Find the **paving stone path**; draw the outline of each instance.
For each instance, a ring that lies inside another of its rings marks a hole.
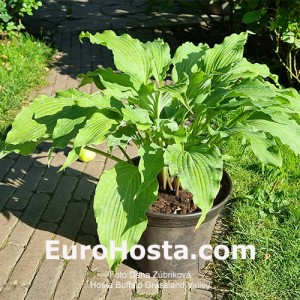
[[[129,262],[122,264],[118,271],[126,274],[127,278],[119,279],[110,274],[106,261],[94,259],[88,251],[85,259],[71,260],[60,259],[56,260],[45,259],[46,240],[58,240],[61,245],[67,245],[69,254],[72,245],[97,245],[96,225],[92,208],[92,201],[96,184],[102,171],[112,166],[113,162],[99,156],[90,163],[76,162],[63,172],[57,173],[58,169],[64,162],[68,149],[56,153],[50,167],[47,166],[47,152],[51,143],[44,142],[33,155],[25,157],[16,155],[10,155],[0,161],[0,300],[78,299],[82,300],[105,299],[109,300],[174,299],[182,300],[221,299],[213,286],[208,272],[204,270],[187,280],[165,280],[160,282],[176,284],[176,288],[160,288],[158,279],[145,279],[134,276],[137,272]],[[197,23],[205,21],[206,15],[192,14],[188,7],[184,13],[180,7],[175,8],[175,12],[146,15],[147,5],[141,0],[126,1],[52,0],[44,2],[42,7],[31,17],[26,20],[27,26],[33,31],[48,37],[59,51],[49,74],[49,84],[39,93],[53,95],[59,90],[78,86],[77,74],[94,69],[99,65],[112,67],[112,58],[109,51],[89,44],[87,40],[83,44],[79,44],[78,35],[82,30],[88,30],[92,32],[113,29],[119,33],[126,32],[145,41],[162,36],[171,46],[176,47],[177,43],[169,27],[179,23]],[[92,84],[80,88],[86,92],[93,92],[97,89]],[[128,152],[131,157],[136,156],[136,149],[129,145]],[[193,281],[199,288],[189,288]],[[122,153],[115,151],[115,155],[122,158]],[[100,145],[99,149],[105,149],[105,145]]]

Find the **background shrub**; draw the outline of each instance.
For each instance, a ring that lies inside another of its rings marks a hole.
[[[259,34],[268,34],[273,41],[275,52],[279,61],[285,68],[291,85],[299,86],[300,82],[300,69],[299,60],[300,38],[300,0],[291,0],[287,1],[281,0],[265,0],[261,1],[257,0],[239,0],[234,1],[233,12],[234,22],[238,21],[246,25],[247,29]]]
[[[0,2],[0,32],[5,32],[9,34],[15,31],[18,31],[24,28],[24,27],[21,21],[22,17],[26,15],[32,15],[34,9],[38,9],[42,5],[41,1],[35,0],[5,0]]]

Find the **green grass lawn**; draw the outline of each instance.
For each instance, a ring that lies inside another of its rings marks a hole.
[[[23,103],[23,104],[31,98],[32,94],[39,87],[46,84],[45,77],[48,71],[47,64],[50,60],[54,51],[43,43],[38,41],[26,34],[12,39],[13,40],[0,40],[0,138],[1,138],[6,129],[10,124]]]
[[[234,197],[225,212],[223,218],[228,231],[223,234],[217,242],[229,245],[235,244],[254,245],[256,249],[256,260],[226,260],[224,264],[215,264],[216,281],[218,286],[225,285],[228,292],[229,299],[237,299],[286,300],[300,299],[300,203],[299,199],[300,181],[300,157],[296,157],[289,149],[283,147],[284,159],[284,164],[282,172],[276,168],[263,168],[250,151],[244,150],[240,142],[232,141],[227,145],[227,153],[235,154],[236,159],[228,162],[226,168],[230,173],[234,182]]]

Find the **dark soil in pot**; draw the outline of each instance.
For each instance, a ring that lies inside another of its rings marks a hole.
[[[194,205],[192,193],[188,192],[184,190],[180,189],[177,197],[174,191],[165,191],[159,190],[158,196],[158,200],[149,207],[149,212],[164,213],[169,214],[187,214],[195,212],[200,212],[200,209]],[[214,206],[219,203],[226,197],[226,190],[221,188],[214,202]]]

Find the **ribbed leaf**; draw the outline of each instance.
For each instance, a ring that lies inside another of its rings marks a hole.
[[[162,40],[161,39],[157,39],[156,41],[150,42],[150,41],[145,44],[145,47],[150,50],[150,51],[152,58],[151,60],[152,64],[152,74],[154,77],[158,82],[162,82],[165,78],[166,77],[166,73],[169,68],[171,60],[170,51],[169,45]]]
[[[135,126],[131,124],[131,125],[120,126],[116,126],[116,128],[113,133],[109,134],[107,138],[107,147],[111,149],[115,147],[120,146],[125,149],[129,142],[133,140],[133,139],[137,139]]]
[[[141,146],[138,153],[140,157],[139,165],[138,168],[141,175],[141,184],[137,193],[137,196],[143,191],[155,180],[157,180],[157,176],[164,166],[164,152],[162,148],[153,143],[147,143]]]
[[[44,96],[41,96],[26,107],[22,109],[15,119],[5,141],[5,149],[9,152],[13,151],[25,155],[27,155],[33,152],[38,144],[42,142],[51,136],[56,125],[58,119],[66,117],[69,113],[74,102],[74,98],[56,98]]]
[[[277,98],[279,98],[279,100],[282,100],[288,103],[288,107],[289,105],[299,116],[300,118],[300,93],[297,92],[297,90],[290,88],[288,89],[286,89],[276,90]]]
[[[221,88],[216,88],[212,90],[202,102],[204,104],[208,107],[209,107],[213,110],[217,110],[220,111],[220,110],[225,107],[223,106],[220,107],[219,103],[223,101],[226,96],[231,93],[231,89],[227,88],[219,87]]]
[[[63,108],[74,105],[74,99],[57,99],[50,97],[42,96],[32,103],[26,107],[22,109],[13,122],[11,131],[8,134],[6,140],[6,144],[11,144],[13,145],[22,144],[26,142],[37,141],[43,137],[48,137],[52,132],[56,124],[57,119],[61,117]],[[35,120],[43,117],[47,117],[44,122]]]
[[[201,61],[200,68],[202,70],[207,74],[210,74],[219,70],[226,68],[229,70],[238,62],[242,59],[243,55],[243,48],[248,36],[248,34],[244,32],[239,34],[233,34],[225,38],[221,44],[216,45],[211,49],[207,50]]]
[[[209,91],[211,84],[211,80],[210,76],[207,75],[203,72],[202,71],[191,74],[189,78],[189,84],[186,93],[189,102],[200,95],[204,95],[209,92]]]
[[[156,132],[155,136],[158,138],[172,139],[177,143],[179,143],[186,142],[188,134],[186,130],[183,125],[178,125],[174,120],[164,119],[159,119],[155,122],[157,134]]]
[[[280,117],[272,114],[272,119],[270,116],[263,113],[256,113],[251,116],[245,123],[248,124],[252,127],[257,131],[269,132],[272,135],[279,138],[283,144],[285,144],[290,147],[290,148],[296,155],[300,154],[300,128],[298,124],[293,120],[289,119],[289,118],[286,114],[285,117]]]
[[[53,139],[53,143],[52,147],[57,148],[61,148],[61,149],[65,148],[72,139],[76,137],[78,130],[84,126],[87,119],[88,119],[96,112],[97,108],[84,108],[79,106],[73,105],[75,106],[70,107],[69,111],[65,118],[58,119],[58,120],[54,129],[52,137]]]
[[[132,122],[133,123],[137,124],[137,127],[142,130],[149,128],[152,123],[151,119],[150,119],[148,111],[144,109],[138,108],[132,108],[128,106],[127,107],[122,109],[124,120],[128,120]]]
[[[152,61],[152,56],[149,49],[145,48],[143,43],[138,40],[133,38],[127,34],[122,35],[118,37],[113,31],[107,30],[102,33],[97,33],[93,35],[88,32],[82,32],[80,35],[80,39],[87,37],[92,44],[99,44],[105,46],[113,52],[114,58],[114,62],[117,69],[121,71],[129,74],[142,83],[147,83],[151,75],[152,66],[151,59]]]
[[[138,242],[147,225],[147,220],[145,213],[151,204],[157,199],[158,183],[154,180],[135,200],[134,198],[141,184],[140,174],[137,167],[125,162],[123,163],[117,163],[112,169],[105,171],[101,177],[96,190],[94,202],[94,210],[96,219],[98,226],[98,232],[100,243],[106,247],[109,255],[111,253],[110,242],[114,240],[116,247],[121,247],[123,241],[127,241],[127,252]],[[117,251],[115,259],[107,258],[110,267],[115,270],[122,261],[122,255]]]
[[[98,88],[103,89],[107,88],[114,89],[118,89],[121,91],[130,91],[134,93],[135,88],[139,88],[139,84],[133,80],[134,79],[127,74],[123,73],[118,73],[114,72],[111,68],[99,68],[92,72],[88,72],[85,74],[80,74],[79,77],[82,81],[80,87],[88,83],[95,82]]]
[[[251,145],[251,147],[254,153],[261,162],[266,165],[270,164],[273,165],[280,167],[282,166],[282,157],[275,140],[271,137],[267,137],[265,133],[261,132],[252,132],[243,130],[243,134],[249,141]]]
[[[220,189],[220,183],[223,171],[223,162],[221,153],[217,147],[213,147],[209,148],[207,145],[195,146],[191,147],[188,151],[183,151],[176,145],[172,145],[167,148],[165,155],[165,164],[169,165],[169,169],[172,176],[179,176],[183,188],[193,194],[193,200],[196,206],[202,209],[202,214],[196,228],[203,222],[207,213],[213,205],[213,202]]]
[[[80,99],[82,97],[86,97],[87,95],[86,93],[76,90],[78,89],[72,88],[70,89],[64,90],[60,90],[56,92],[55,97],[56,98],[63,98],[76,99]]]
[[[83,32],[79,35],[81,39],[86,37],[90,39],[91,43],[99,44],[105,46],[113,52],[115,65],[117,69],[132,76],[130,80],[134,85],[137,90],[142,83],[146,84],[152,75],[160,83],[165,77],[171,61],[169,45],[160,39],[158,39],[152,42],[143,43],[138,40],[133,38],[127,34],[124,34],[118,37],[113,31],[107,30],[102,33],[103,34],[97,33],[93,35],[88,32]]]
[[[64,164],[60,170],[63,170],[76,160],[78,159],[81,148],[87,145],[95,144],[99,144],[105,141],[107,135],[110,131],[112,125],[117,123],[115,120],[107,117],[101,112],[97,112],[89,119],[88,119],[84,127],[79,130],[75,138],[74,142],[74,146],[73,150],[69,153],[67,158]]]
[[[18,152],[25,155],[29,154],[34,151],[37,144],[48,138],[54,138],[54,147],[63,148],[67,145],[70,140],[74,138],[80,128],[84,125],[84,121],[91,116],[94,112],[100,108],[113,106],[112,100],[100,94],[90,95],[72,89],[64,91],[57,92],[56,98],[45,96],[41,96],[29,105],[21,110],[12,124],[12,129],[8,134],[5,142],[7,150]],[[120,104],[122,102],[116,101]],[[112,110],[115,108],[108,108]]]
[[[186,42],[179,47],[177,49],[172,60],[174,67],[172,71],[172,79],[176,82],[179,80],[184,79],[185,75],[184,74],[190,75],[193,72],[199,71],[197,65],[202,58],[205,52],[209,47],[205,44],[201,44],[197,45],[197,46],[190,42]]]
[[[170,94],[173,98],[177,100],[183,104],[187,110],[191,111],[191,108],[188,103],[186,95],[188,79],[186,75],[183,80],[174,84],[170,85],[166,85],[159,89],[159,91],[166,93],[166,92]]]
[[[143,89],[144,90],[140,90],[140,107],[149,111],[149,113],[153,118],[158,119],[160,118],[160,115],[165,106],[169,106],[172,102],[172,97],[170,93],[164,93],[157,91],[148,93]]]
[[[264,78],[270,76],[270,71],[266,64],[264,65],[256,63],[251,63],[245,58],[244,58],[236,64],[230,71],[222,76],[222,80],[231,81],[237,80],[237,79],[241,78],[245,79],[246,78],[253,78],[259,76],[263,77]]]
[[[232,93],[230,93],[231,98],[232,97],[245,97],[250,98],[252,104],[256,106],[261,108],[263,107],[267,107],[273,104],[275,104],[276,99],[273,99],[276,95],[275,91],[269,86],[265,83],[257,79],[252,78],[248,78],[244,80],[237,84],[232,87]]]

